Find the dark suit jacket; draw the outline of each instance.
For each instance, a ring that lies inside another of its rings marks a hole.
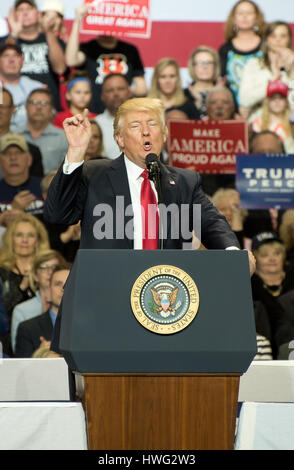
[[[53,326],[49,311],[48,311],[38,316],[31,319],[25,321],[19,324],[17,334],[15,352],[15,356],[22,358],[27,358],[31,357],[34,352],[39,348],[40,344],[40,337],[42,336],[48,341],[50,341],[52,336],[53,330]]]
[[[80,244],[80,248],[121,249],[133,249],[133,240],[121,235],[121,231],[116,224],[129,224],[132,219],[132,215],[126,215],[120,209],[113,219],[113,239],[96,239],[93,233],[94,225],[99,219],[99,215],[92,215],[96,204],[107,204],[115,210],[116,196],[124,196],[124,209],[131,204],[131,199],[125,164],[123,155],[114,160],[95,160],[87,162],[69,175],[64,175],[62,165],[59,169],[49,188],[44,207],[44,218],[47,222],[70,225],[82,220],[82,232]],[[179,169],[161,164],[161,182],[164,205],[176,204],[181,211],[181,205],[187,205],[189,209],[190,232],[193,230],[192,204],[201,204],[201,240],[206,248],[223,249],[229,246],[239,247],[239,243],[226,221],[206,197],[201,188],[200,175],[193,171]],[[164,244],[164,249],[182,249],[183,238],[173,239],[171,235],[171,215],[167,214],[167,234]],[[100,217],[104,217],[104,212]]]
[[[114,160],[99,160],[89,161],[69,175],[64,175],[62,166],[60,167],[49,188],[44,208],[44,219],[51,223],[64,223],[70,225],[82,221],[82,230],[80,244],[80,248],[107,249],[133,249],[133,240],[123,237],[116,236],[116,216],[113,221],[114,239],[96,239],[93,234],[94,223],[100,218],[93,215],[93,210],[98,203],[108,204],[115,209],[116,196],[124,196],[124,202],[125,208],[131,204],[131,199],[126,169],[123,155]],[[204,194],[201,188],[200,175],[193,171],[179,169],[160,164],[162,193],[164,205],[176,204],[181,210],[181,204],[189,205],[190,217],[190,231],[192,231],[192,204],[201,204],[201,240],[206,248],[221,249],[231,246],[239,247],[238,241],[225,219],[216,209]],[[171,218],[167,216],[167,235],[163,245],[163,249],[182,249],[182,243],[188,241],[181,238],[173,239],[171,235]],[[51,348],[59,354],[59,339],[62,305],[57,318],[52,341]],[[132,216],[120,212],[118,219],[125,226],[130,223]]]

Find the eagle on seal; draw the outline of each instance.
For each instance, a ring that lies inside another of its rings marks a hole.
[[[155,303],[159,308],[155,309],[155,313],[160,313],[163,317],[169,316],[170,312],[174,312],[177,310],[171,306],[175,304],[178,291],[178,287],[174,288],[169,295],[168,293],[159,294],[155,289],[151,288],[152,295]]]

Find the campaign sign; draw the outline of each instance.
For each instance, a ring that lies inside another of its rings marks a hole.
[[[203,174],[234,174],[236,170],[236,154],[248,153],[248,127],[246,121],[218,121],[180,120],[171,120],[169,123],[169,138],[168,143],[170,162],[172,166],[189,169],[193,169]]]
[[[236,172],[236,185],[240,195],[241,203],[242,207],[252,209],[259,209],[270,208],[283,209],[294,208],[294,155],[266,155],[262,154],[254,155],[237,155]]]
[[[88,14],[84,17],[82,25],[81,33],[93,33],[103,35],[113,35],[117,37],[128,37],[149,38],[151,34],[150,0],[84,0],[84,4],[89,5]]]

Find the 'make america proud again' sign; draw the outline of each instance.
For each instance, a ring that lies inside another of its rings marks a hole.
[[[248,129],[246,121],[210,121],[187,120],[183,121],[169,121],[169,147],[170,163],[172,166],[189,169],[193,169],[203,174],[234,174],[236,170],[236,154],[248,153]]]

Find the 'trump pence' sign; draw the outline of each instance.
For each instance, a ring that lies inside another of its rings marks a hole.
[[[237,155],[237,173],[236,182],[240,197],[242,207],[256,209],[270,208],[283,209],[294,208],[294,155],[269,155],[260,154],[256,155]]]

